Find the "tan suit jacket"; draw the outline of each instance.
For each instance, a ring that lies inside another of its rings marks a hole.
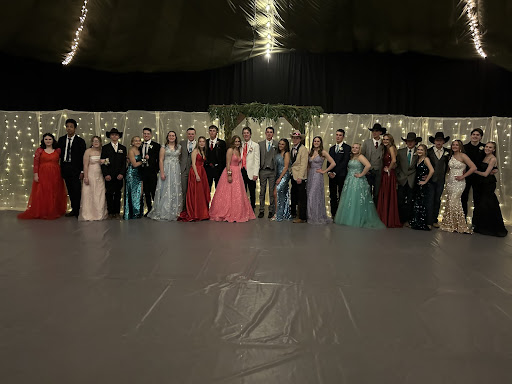
[[[297,156],[291,167],[291,173],[294,180],[300,179],[305,180],[307,179],[308,157],[308,151],[304,145],[300,145],[298,149]]]

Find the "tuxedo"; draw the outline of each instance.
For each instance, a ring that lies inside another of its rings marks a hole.
[[[337,211],[338,206],[347,173],[348,162],[350,161],[351,148],[348,144],[342,143],[338,150],[336,144],[330,147],[329,154],[333,159],[336,165],[330,172],[335,174],[334,178],[329,177],[329,189],[331,212],[332,218],[334,218]],[[327,168],[331,165],[327,162]]]
[[[259,145],[255,142],[251,140],[247,142],[243,141],[240,150],[242,158],[242,165],[241,172],[243,177],[244,183],[246,190],[249,190],[250,199],[253,210],[255,209],[255,200],[256,182],[257,181],[253,180],[254,176],[259,176],[260,160],[260,150]],[[244,164],[244,157],[245,159],[245,167]]]
[[[371,138],[364,141],[361,150],[361,154],[367,158],[371,165],[371,167],[366,176],[368,182],[372,191],[372,196],[376,205],[378,198],[378,192],[380,187],[381,179],[381,171],[383,162],[384,148],[381,142],[377,149],[375,146],[375,144],[372,138]]]
[[[78,216],[79,214],[81,199],[81,181],[80,176],[83,170],[83,158],[86,148],[86,142],[80,137],[74,134],[72,141],[68,143],[68,136],[64,135],[58,139],[58,146],[61,150],[60,158],[61,168],[61,175],[65,182],[70,200],[71,203],[72,213]]]
[[[413,215],[413,191],[416,173],[416,165],[418,157],[416,153],[416,148],[412,148],[411,159],[409,164],[408,157],[409,147],[398,149],[397,154],[397,162],[396,173],[398,185],[397,196],[397,200],[400,219],[401,223],[409,222]]]
[[[303,220],[307,220],[307,194],[306,189],[308,161],[309,163],[308,155],[308,151],[304,145],[299,144],[295,151],[292,146],[290,163],[291,183],[292,186],[291,191],[291,212],[292,216],[297,216],[297,205],[298,209],[299,219]],[[302,181],[299,185],[296,179],[301,179]]]
[[[215,144],[212,148],[211,142],[211,138],[206,140],[206,159],[204,165],[206,172],[210,188],[212,187],[214,180],[216,188],[222,172],[226,166],[226,155],[227,149],[225,141],[218,138],[217,139]]]
[[[142,143],[140,150],[143,160],[147,154],[150,158],[146,160],[146,164],[144,164],[140,167],[143,184],[143,192],[145,199],[148,213],[152,208],[152,203],[154,199],[157,184],[159,168],[159,162],[160,144],[151,140],[147,146],[145,142]]]
[[[127,151],[126,147],[119,143],[118,144],[117,153],[110,142],[102,147],[101,155],[101,159],[108,160],[108,164],[101,164],[102,173],[104,177],[108,176],[112,177],[110,181],[105,180],[106,196],[108,213],[111,215],[115,215],[120,213],[121,190],[122,190],[124,177],[126,173],[126,163]],[[123,179],[119,180],[117,178],[118,175],[122,175]]]
[[[432,214],[432,223],[437,223],[438,219],[437,218],[439,214],[441,199],[444,188],[445,178],[448,168],[449,150],[445,148],[442,148],[443,154],[439,160],[434,149],[436,147],[432,147],[427,150],[427,155],[434,169],[434,173],[430,181],[432,185],[432,189],[433,193],[430,193],[427,208],[427,212]]]
[[[191,167],[192,162],[191,157],[192,152],[197,146],[197,141],[194,140],[193,144],[189,144],[189,140],[184,140],[180,142],[180,163],[181,181],[182,195],[183,205],[183,209],[186,209],[186,195],[188,187],[188,180],[189,174]]]
[[[276,177],[276,167],[275,158],[277,151],[277,141],[273,139],[270,143],[270,149],[268,140],[259,141],[260,161],[260,168],[259,172],[260,186],[260,197],[259,195],[260,205],[259,209],[260,213],[264,213],[265,203],[267,181],[269,185],[269,215],[273,216],[275,209],[275,204],[273,190],[274,192]]]
[[[475,146],[469,142],[464,145],[464,149],[466,154],[473,163],[478,167],[485,157],[486,156],[484,150],[485,144],[480,142]],[[468,207],[469,192],[472,187],[474,183],[480,176],[474,173],[465,178],[465,188],[461,196],[461,201],[463,209],[465,215],[467,215]],[[478,190],[473,189],[473,196],[474,204],[476,205],[479,197],[478,194]]]

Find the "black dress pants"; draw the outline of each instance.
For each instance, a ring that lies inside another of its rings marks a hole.
[[[112,215],[119,214],[120,212],[121,191],[123,186],[124,179],[118,181],[116,177],[114,177],[109,181],[105,181],[106,194],[106,198],[108,214]]]
[[[255,195],[256,187],[256,181],[249,179],[246,168],[242,168],[241,171],[243,177],[245,188],[249,190],[251,206],[252,206],[253,210],[255,209],[256,193]]]

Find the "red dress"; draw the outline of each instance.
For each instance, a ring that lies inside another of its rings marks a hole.
[[[207,175],[204,166],[204,158],[198,153],[196,156],[196,168],[201,181],[197,182],[195,173],[193,167],[191,167],[189,172],[186,199],[186,211],[181,212],[178,221],[200,221],[209,219],[210,188],[208,182]]]
[[[398,228],[402,227],[399,217],[397,199],[397,187],[396,174],[394,169],[389,169],[389,173],[384,171],[384,167],[388,167],[391,163],[391,155],[388,150],[383,157],[383,167],[381,173],[381,182],[378,197],[377,210],[380,220],[389,228]]]
[[[245,222],[249,220],[256,219],[246,192],[240,166],[241,158],[234,153],[231,159],[230,168],[232,175],[232,182],[228,183],[227,169],[224,169],[215,192],[210,209],[210,220],[218,221],[239,222]]]
[[[34,158],[34,173],[38,173],[39,182],[33,181],[32,188],[26,211],[18,215],[18,219],[55,219],[60,217],[65,214],[67,206],[67,199],[66,192],[59,165],[60,149],[56,149],[53,153],[49,154],[41,148],[37,148]]]

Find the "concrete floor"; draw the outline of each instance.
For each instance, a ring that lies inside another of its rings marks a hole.
[[[127,222],[111,221],[81,224],[71,217],[52,221],[17,221],[16,212],[0,211],[0,379],[2,383],[110,383],[217,383],[314,384],[319,383],[504,384],[512,383],[512,235],[505,238],[415,231],[409,229],[367,230],[330,225],[324,226],[269,222],[266,218],[240,224],[216,223],[163,223],[145,219]]]

